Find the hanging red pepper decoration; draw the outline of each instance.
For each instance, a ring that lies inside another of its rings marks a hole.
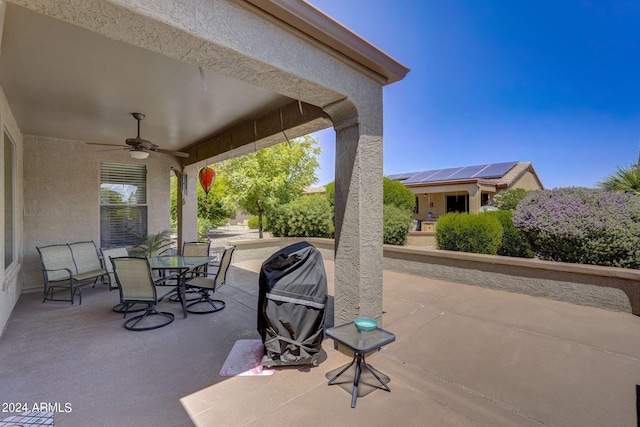
[[[199,180],[207,196],[213,185],[216,175],[215,171],[209,167],[203,167],[199,172]]]

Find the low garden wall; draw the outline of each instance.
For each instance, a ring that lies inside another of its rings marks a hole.
[[[640,316],[640,270],[566,263],[449,251],[442,251],[433,249],[384,245],[384,269],[404,273],[441,280],[519,293],[612,310],[629,312]],[[237,261],[256,259],[265,259],[279,249],[302,239],[289,239],[271,238],[258,240],[235,241],[229,242],[237,247],[233,257]],[[321,250],[324,259],[333,259],[333,239],[305,239]]]

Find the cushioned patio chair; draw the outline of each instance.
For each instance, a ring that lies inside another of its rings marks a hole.
[[[232,255],[235,247],[231,246],[224,249],[219,267],[216,272],[197,272],[194,278],[187,280],[186,284],[186,288],[196,290],[201,294],[197,301],[192,302],[187,305],[187,312],[195,314],[204,314],[216,312],[222,310],[226,304],[223,300],[213,299],[212,295],[216,289],[223,285],[226,279],[226,275],[231,262]]]
[[[159,312],[156,307],[158,302],[156,290],[149,263],[146,258],[126,257],[119,257],[115,258],[111,258],[113,265],[115,278],[119,286],[121,304],[124,306],[124,318],[130,311],[127,309],[138,303],[147,304],[144,313],[131,318],[125,322],[124,327],[129,330],[140,331],[156,329],[167,325],[174,321],[174,314],[167,312]]]

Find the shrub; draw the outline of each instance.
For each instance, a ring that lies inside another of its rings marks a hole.
[[[250,230],[254,230],[258,229],[258,224],[259,218],[257,217],[253,217],[249,219],[247,223],[248,227]],[[266,224],[265,218],[263,216],[263,220]]]
[[[329,237],[333,231],[332,213],[328,202],[325,196],[321,195],[311,195],[302,197],[287,204],[277,207],[269,212],[269,218],[268,229],[275,237]]]
[[[514,189],[506,190],[498,193],[493,200],[495,207],[501,210],[514,210],[520,201],[530,193],[535,190],[527,190],[520,188],[516,188]]]
[[[331,182],[325,186],[325,195],[332,209],[333,210],[335,202],[335,182]]]
[[[501,242],[497,252],[498,255],[515,257],[528,258],[534,257],[534,252],[530,242],[525,234],[513,225],[512,216],[512,212],[509,210],[500,210],[498,211],[491,211],[483,213],[482,215],[494,216],[499,220],[503,229],[503,233]]]
[[[496,255],[502,239],[503,229],[501,224],[497,217],[484,214],[475,214],[452,212],[441,216],[438,220],[436,230],[436,241],[438,249]]]
[[[392,205],[409,212],[413,212],[415,204],[415,195],[406,187],[400,182],[384,177],[383,180],[383,205]]]
[[[383,205],[383,241],[385,244],[398,245],[406,245],[408,232],[411,222],[411,213],[394,205]]]
[[[574,187],[533,192],[521,201],[513,215],[513,224],[528,236],[537,255],[542,259],[567,262],[604,265],[639,269],[640,265],[640,197],[636,195]]]

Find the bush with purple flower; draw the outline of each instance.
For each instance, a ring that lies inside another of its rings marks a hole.
[[[542,259],[557,261],[640,269],[640,196],[622,193],[576,187],[549,190],[536,191],[527,195],[517,206],[513,215],[513,224],[525,233],[531,242],[537,256]]]

